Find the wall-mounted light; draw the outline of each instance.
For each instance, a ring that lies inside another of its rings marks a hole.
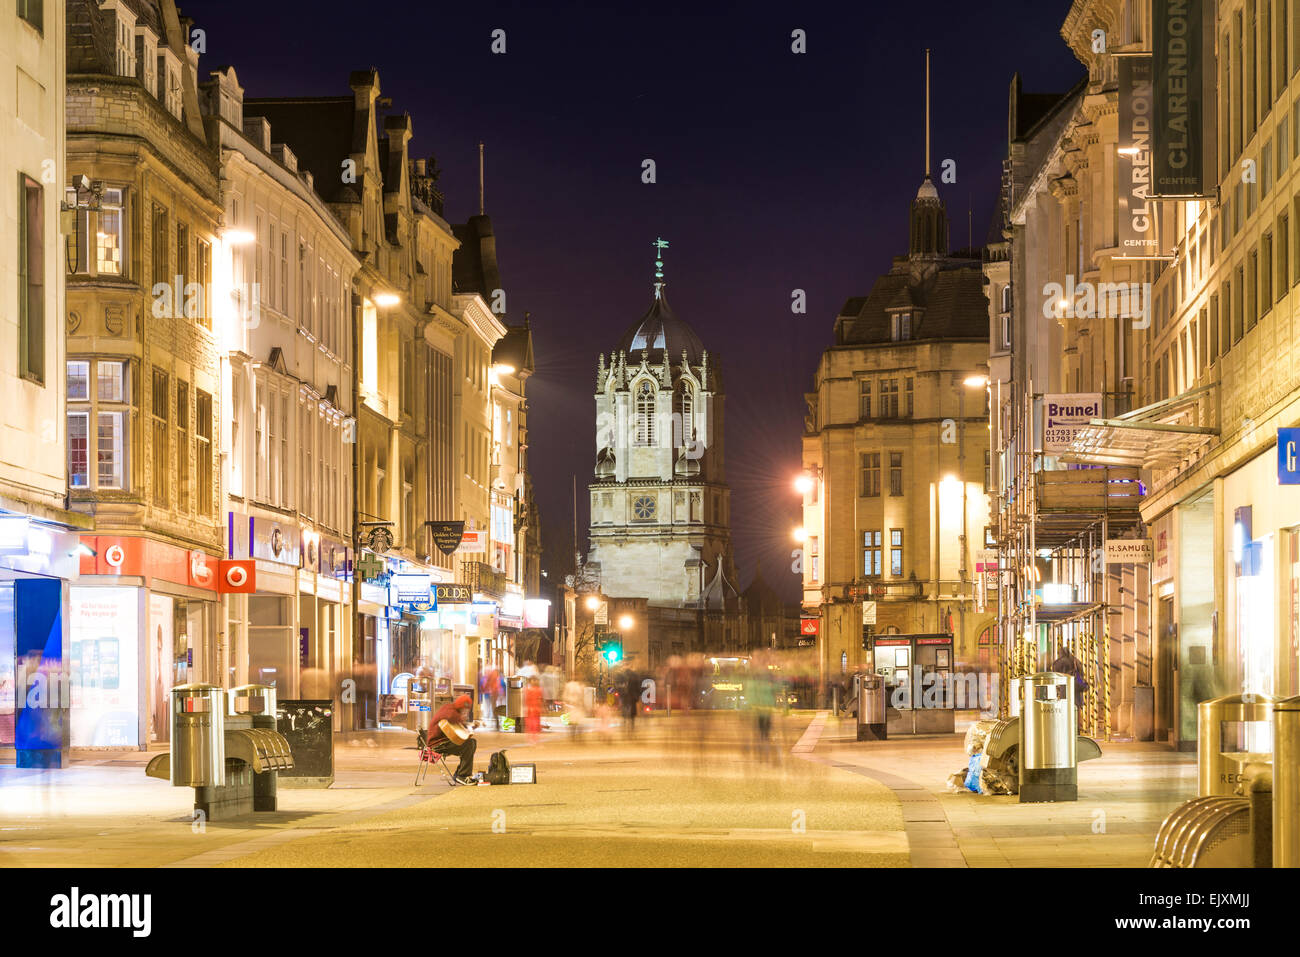
[[[389,292],[380,292],[373,298],[376,305],[382,308],[389,308],[398,305],[401,301],[401,297],[395,293]]]

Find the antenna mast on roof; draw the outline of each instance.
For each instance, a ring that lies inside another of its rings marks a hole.
[[[484,215],[485,206],[484,201],[484,144],[480,140],[478,144],[479,156],[479,216]]]
[[[930,51],[928,47],[925,51],[926,56],[925,61],[925,178],[929,179],[931,171],[930,140]]]

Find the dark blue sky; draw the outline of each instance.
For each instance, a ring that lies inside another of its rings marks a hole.
[[[799,467],[805,393],[843,300],[864,293],[907,245],[908,206],[923,175],[923,49],[932,48],[932,161],[957,160],[957,183],[940,187],[952,221],[952,246],[966,246],[968,208],[977,244],[986,236],[1005,152],[1008,85],[1017,70],[1031,92],[1065,91],[1082,71],[1058,35],[1067,0],[1018,0],[1014,2],[637,4],[475,3],[190,0],[181,10],[208,32],[202,70],[232,63],[248,96],[348,95],[348,72],[375,66],[394,110],[413,116],[412,156],[436,155],[451,222],[477,212],[477,141],[487,144],[486,207],[492,218],[512,322],[531,311],[538,370],[529,383],[532,468],[545,527],[566,538],[571,525],[570,478],[578,476],[580,536],[586,521],[583,488],[594,465],[594,373],[597,352],[608,351],[650,304],[654,237],[669,239],[666,271],[673,308],[721,359],[726,374],[727,458],[738,569],[744,586],[761,560],[767,580],[793,600],[799,587],[790,571],[791,531],[800,515],[790,483]],[[806,290],[808,314],[791,314],[791,291]],[[791,30],[806,30],[807,54],[791,53]],[[657,184],[640,182],[645,158],[656,160]],[[491,53],[491,33],[506,30],[506,54]]]

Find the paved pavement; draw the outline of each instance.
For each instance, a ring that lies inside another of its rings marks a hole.
[[[966,763],[959,734],[858,744],[851,725],[822,713],[778,718],[771,747],[760,749],[748,716],[729,713],[640,721],[634,738],[617,729],[608,735],[547,733],[536,744],[521,735],[480,734],[478,768],[492,751],[507,745],[512,763],[537,763],[537,785],[448,789],[435,770],[421,788],[412,786],[417,757],[411,733],[394,731],[342,736],[336,747],[336,782],[329,790],[280,788],[280,811],[202,825],[191,821],[191,792],[143,775],[147,752],[78,753],[71,768],[53,773],[0,768],[0,866],[409,866],[413,865],[506,866],[936,866],[1145,865],[1158,821],[1194,791],[1194,767],[1189,757],[1141,745],[1105,745],[1103,758],[1081,765],[1078,804],[1018,805],[1016,798],[947,793],[946,778]]]

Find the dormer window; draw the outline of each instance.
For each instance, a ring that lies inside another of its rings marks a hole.
[[[159,89],[157,79],[158,70],[157,37],[148,27],[138,26],[135,29],[135,44],[137,64],[137,75],[150,95],[157,98]]]
[[[117,75],[125,77],[137,77],[137,67],[135,37],[136,17],[134,12],[128,8],[123,0],[107,0],[102,4],[103,10],[113,10],[115,17],[115,71]]]
[[[912,315],[908,312],[896,313],[891,315],[891,337],[892,341],[904,341],[911,338],[912,322]]]
[[[158,96],[169,113],[179,120],[182,114],[183,103],[180,59],[168,48],[164,48],[160,53],[158,59]]]

